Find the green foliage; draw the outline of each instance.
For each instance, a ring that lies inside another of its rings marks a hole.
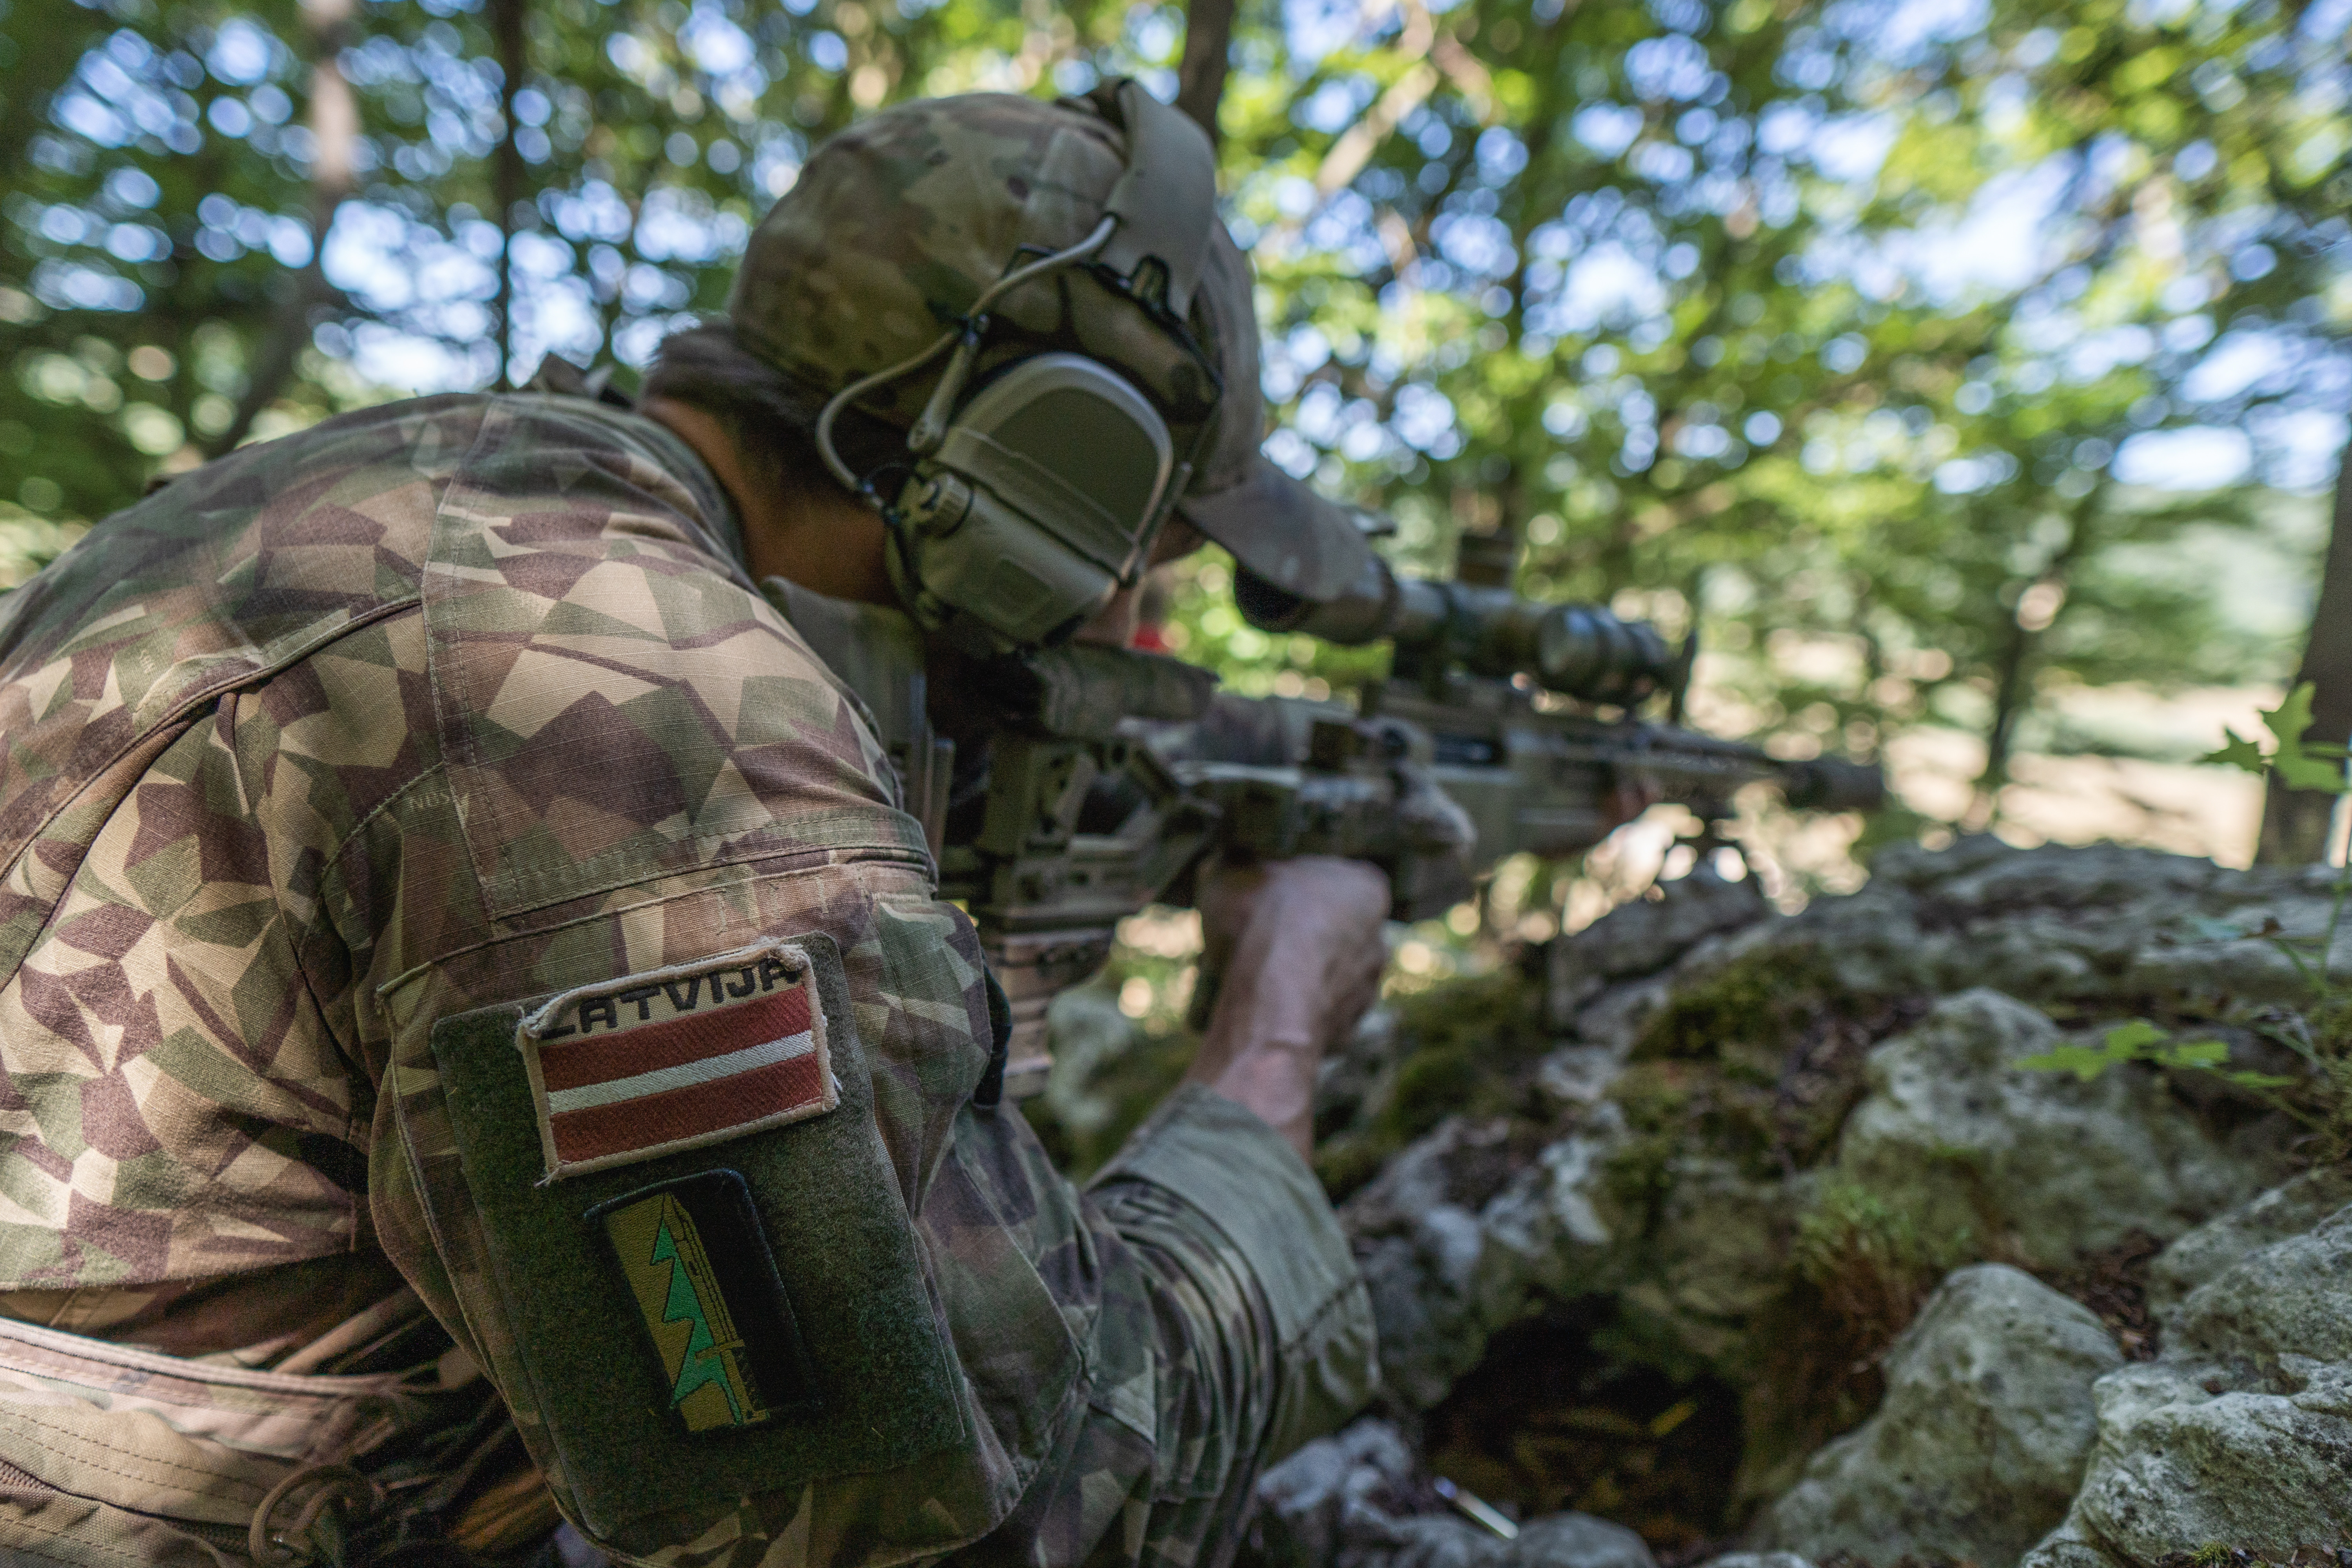
[[[2312,366],[2346,326],[2347,109],[2318,88],[2343,41],[2300,26],[2298,9],[1996,4],[1942,31],[1889,28],[1895,0],[1775,7],[1752,0],[1627,7],[1496,0],[1329,12],[1287,0],[1242,10],[1222,115],[1228,208],[1260,271],[1279,461],[1398,518],[1391,554],[1421,571],[1517,550],[1523,591],[1600,599],[1706,632],[1706,684],[1782,750],[1873,752],[1906,728],[1955,727],[1987,742],[1989,787],[2014,745],[2087,745],[2049,719],[2053,700],[2083,686],[2262,678],[2284,660],[2277,636],[2221,604],[2195,563],[2260,526],[2238,497],[2148,499],[2114,480],[2114,455],[2142,434],[2205,422],[2280,428],[2331,395]],[[508,125],[487,0],[362,0],[339,37],[289,0],[18,0],[0,16],[0,499],[60,527],[100,516],[217,447],[252,412],[263,435],[415,386],[482,385],[555,351],[638,364],[669,325],[718,306],[747,230],[822,135],[896,98],[986,86],[1044,95],[1129,70],[1170,91],[1184,19],[1159,4],[1017,5],[1011,0],[523,0],[527,59]],[[1340,691],[1381,663],[1243,626],[1213,561],[1178,574],[1177,636],[1245,691]],[[1962,236],[1973,203],[2042,181],[2063,220],[2015,243]],[[345,81],[358,119],[350,199],[323,184],[313,113]],[[2216,348],[2254,337],[2278,350],[2276,372],[2200,393],[2190,374]],[[515,230],[512,331],[496,318],[500,224]],[[497,173],[505,144],[522,161],[523,199],[501,212]],[[1998,253],[2011,267],[1970,273],[1943,258]]]
[[[1396,1004],[1397,1055],[1387,1079],[1349,1126],[1323,1140],[1316,1152],[1315,1166],[1328,1191],[1339,1198],[1371,1178],[1391,1156],[1453,1114],[1489,1118],[1517,1112],[1526,1107],[1528,1072],[1552,1044],[1541,1020],[1542,985],[1517,968],[1507,967],[1489,973],[1454,980],[1401,998]]]
[[[2342,795],[2352,789],[2347,778],[2344,748],[2308,744],[2304,738],[2313,725],[2314,684],[2307,681],[2296,685],[2274,710],[2259,710],[2273,743],[2267,754],[2257,742],[2228,731],[2225,745],[2202,759],[2205,763],[2233,766],[2256,774],[2275,771],[2283,783],[2292,789]]]
[[[2147,1020],[2135,1020],[2107,1030],[2099,1047],[2062,1043],[2048,1052],[2019,1058],[2017,1066],[2032,1071],[2073,1073],[2079,1081],[2091,1082],[2115,1067],[2137,1063],[2170,1071],[2217,1069],[2231,1058],[2227,1043],[2212,1039],[2178,1042]],[[2294,1079],[2248,1071],[2221,1072],[2222,1079],[2242,1088],[2263,1089],[2288,1087]]]
[[[2263,1020],[2259,1032],[2301,1057],[2306,1071],[2301,1079],[2246,1071],[2221,1072],[2225,1080],[2260,1097],[2305,1127],[2316,1157],[2325,1162],[2352,1160],[2352,978],[2336,974],[2332,961],[2348,900],[2352,900],[2352,861],[2337,869],[2327,921],[2319,932],[2305,936],[2272,930],[2263,938],[2294,964],[2309,992],[2304,1014]],[[2276,709],[2261,713],[2273,743],[2266,754],[2256,742],[2231,733],[2226,745],[2209,758],[2261,774],[2273,772],[2291,787],[2352,795],[2342,747],[2311,745],[2303,740],[2312,724],[2313,686],[2297,685]],[[2213,1040],[2174,1045],[2150,1024],[2137,1020],[2108,1031],[2102,1049],[2069,1047],[2020,1062],[2031,1069],[2072,1071],[2085,1081],[2123,1062],[2146,1061],[2165,1068],[2216,1071],[2228,1056],[2228,1047]]]
[[[1790,1256],[1794,1270],[1847,1325],[1854,1343],[1867,1353],[1892,1342],[1941,1279],[1952,1269],[1984,1256],[1973,1226],[1952,1216],[1920,1214],[1895,1205],[1865,1185],[1834,1177],[1823,1185],[1811,1206],[1801,1216]]]

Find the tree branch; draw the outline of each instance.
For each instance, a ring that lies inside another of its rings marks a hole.
[[[490,7],[494,42],[502,76],[500,97],[502,136],[493,154],[492,196],[500,243],[495,310],[499,361],[495,385],[500,390],[509,390],[516,347],[513,319],[514,289],[512,248],[516,207],[523,199],[527,174],[517,141],[518,128],[515,105],[527,69],[526,19],[527,0],[492,0]]]
[[[1218,109],[1228,71],[1231,38],[1236,6],[1235,0],[1190,0],[1175,106],[1202,127],[1213,146],[1219,142]]]
[[[323,270],[323,253],[336,213],[352,192],[359,121],[355,98],[337,62],[350,26],[354,0],[305,0],[302,12],[311,64],[309,117],[313,141],[311,174],[311,255],[307,264],[283,279],[278,308],[249,367],[247,384],[228,426],[203,446],[208,458],[232,450],[246,438],[258,415],[278,398],[295,371],[302,347],[310,341],[312,309],[337,297]]]

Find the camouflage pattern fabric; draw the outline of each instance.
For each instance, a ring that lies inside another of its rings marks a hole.
[[[1116,103],[1116,84],[1107,83],[1087,98],[1053,104],[1008,94],[970,94],[896,105],[827,140],[755,230],[730,291],[728,315],[745,340],[799,381],[829,391],[916,355],[938,339],[1015,259],[1075,246],[1096,226],[1125,164],[1126,138],[1097,107]],[[1260,451],[1265,420],[1251,267],[1220,221],[1213,228],[1187,328],[1217,377],[1213,383],[1174,335],[1091,269],[1066,269],[1032,282],[999,301],[981,370],[1051,349],[1099,358],[1150,394],[1169,421],[1180,455],[1207,428],[1180,511],[1259,576],[1292,594],[1324,601],[1351,587],[1372,559],[1351,513],[1274,466]],[[904,429],[917,418],[937,382],[936,373],[908,377],[869,395],[870,410]]]
[[[441,1016],[738,949],[767,933],[824,931],[840,948],[895,1181],[921,1239],[977,1444],[885,1476],[846,1477],[689,1521],[636,1559],[662,1566],[898,1563],[963,1548],[1023,1561],[1195,1561],[1264,1451],[1285,1318],[1331,1305],[1277,1303],[1216,1229],[1123,1220],[1148,1184],[1102,1207],[1060,1179],[1017,1113],[969,1104],[992,1047],[982,960],[968,921],[935,898],[924,842],[859,707],[748,578],[726,498],[693,452],[657,425],[578,399],[449,396],[383,406],[231,455],[107,521],[0,609],[0,1314],[116,1339],[273,1365],[385,1284],[387,1261],[498,1388],[516,1388],[519,1348],[493,1283],[427,1036]],[[511,1415],[556,1500],[567,1498],[563,1465],[526,1406]],[[1337,1239],[1318,1195],[1267,1223]],[[216,1529],[190,1528],[186,1561],[243,1562]],[[40,1532],[24,1498],[0,1488],[0,1521]],[[81,1512],[49,1497],[40,1516],[71,1537]],[[295,1279],[317,1310],[261,1308]],[[222,1341],[248,1308],[260,1334]]]

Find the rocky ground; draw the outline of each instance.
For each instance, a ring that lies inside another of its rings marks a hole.
[[[1387,1394],[1380,1409],[1269,1472],[1248,1553],[1269,1568],[1759,1568],[1971,1562],[1979,1568],[2147,1568],[2292,1561],[2352,1566],[2352,1167],[2277,1104],[2322,1093],[2281,1031],[2335,1027],[2279,938],[2326,929],[2329,873],[2231,870],[2151,851],[2011,847],[1969,839],[1943,851],[1886,850],[1864,891],[1780,918],[1748,883],[1692,878],[1496,973],[1409,998],[1326,1074],[1320,1166],[1357,1247],[1381,1319]],[[2089,1079],[2017,1065],[2134,1018],[2231,1047],[2221,1071],[2123,1066]],[[1057,1016],[1057,1032],[1094,1069],[1066,1073],[1045,1121],[1097,1130],[1118,1117],[1088,1085],[1140,1086],[1112,1014],[1078,1003]],[[1482,1497],[1524,1522],[1514,1541],[1467,1518],[1447,1493]],[[2294,1087],[2243,1088],[2225,1073],[2263,1072]]]

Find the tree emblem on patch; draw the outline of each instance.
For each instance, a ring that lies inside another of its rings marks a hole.
[[[601,1210],[605,1234],[628,1279],[669,1389],[669,1405],[691,1433],[751,1426],[769,1418],[749,1368],[750,1356],[694,1218],[677,1193],[658,1190]]]

